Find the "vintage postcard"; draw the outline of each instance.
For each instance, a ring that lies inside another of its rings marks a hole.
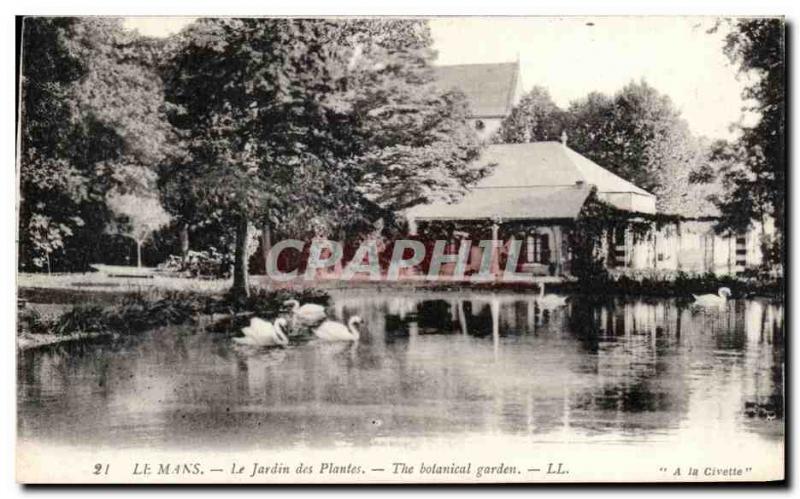
[[[784,19],[779,17],[282,17],[28,17],[19,18],[17,198],[17,480],[23,483],[242,484],[779,482],[785,479],[785,334],[786,196]]]

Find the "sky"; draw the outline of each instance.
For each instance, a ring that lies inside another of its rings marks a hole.
[[[546,87],[557,104],[563,107],[595,90],[612,95],[631,81],[644,81],[670,97],[695,134],[711,139],[732,137],[729,126],[741,118],[743,81],[737,80],[737,72],[722,52],[724,30],[714,34],[706,33],[716,20],[708,17],[601,17],[574,17],[482,18],[478,17],[434,18],[429,22],[438,55],[437,64],[458,64],[520,61],[523,91],[537,85]],[[165,36],[178,31],[193,18],[169,17],[139,17],[125,19],[125,26],[147,36]]]

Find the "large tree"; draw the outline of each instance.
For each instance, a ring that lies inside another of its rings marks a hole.
[[[569,146],[611,171],[656,195],[659,210],[672,213],[687,214],[693,210],[687,210],[689,194],[701,184],[690,182],[691,173],[705,160],[705,151],[700,142],[691,134],[687,124],[669,98],[643,81],[629,84],[611,97],[594,91],[582,99],[572,102],[566,111],[560,109],[551,99],[546,88],[536,87],[526,94],[503,122],[495,140],[501,143],[513,143],[567,139]]]
[[[742,93],[748,105],[742,110],[755,116],[755,123],[751,125],[739,125],[741,136],[739,143],[720,150],[719,154],[728,160],[729,167],[722,172],[728,189],[726,195],[719,200],[719,206],[724,216],[722,227],[737,230],[745,230],[753,220],[764,221],[770,215],[774,220],[779,237],[776,247],[779,261],[784,261],[785,206],[786,190],[785,133],[785,32],[783,19],[752,18],[734,21],[725,39],[724,51],[732,62],[739,66],[740,71],[750,82]]]
[[[357,20],[346,22],[340,26],[347,36],[341,43],[346,50],[348,64],[344,72],[342,91],[334,97],[343,107],[347,127],[337,129],[346,133],[341,137],[348,148],[344,160],[359,192],[364,194],[368,200],[390,213],[439,199],[453,200],[464,194],[466,188],[487,173],[487,167],[474,163],[480,153],[480,143],[473,129],[467,124],[468,110],[466,97],[458,91],[438,89],[431,66],[435,55],[427,22],[422,20]]]
[[[570,147],[620,176],[657,195],[658,210],[666,212],[680,212],[683,205],[683,197],[689,185],[690,176],[702,158],[702,149],[670,99],[646,83],[629,83],[611,98],[595,92],[582,100],[572,103],[569,109],[567,133]]]
[[[79,206],[90,198],[87,174],[69,161],[67,137],[72,130],[71,124],[73,113],[70,103],[72,89],[84,72],[83,66],[68,45],[67,34],[75,22],[71,19],[55,18],[29,18],[24,21],[23,36],[21,123],[19,226],[19,264],[21,269],[50,267],[51,254],[63,247],[65,242],[83,222],[79,214]]]
[[[52,254],[58,252],[65,269],[85,267],[91,258],[99,255],[104,229],[111,216],[105,202],[106,192],[118,185],[132,180],[124,178],[125,165],[155,165],[166,147],[168,131],[159,108],[164,100],[152,64],[152,47],[135,36],[123,30],[119,20],[96,18],[26,18],[23,29],[19,228],[19,263],[22,270],[49,266]]]
[[[321,199],[326,197],[327,182],[341,177],[331,157],[337,146],[331,137],[331,110],[326,105],[326,98],[334,92],[334,76],[331,72],[331,22],[318,20],[254,19],[202,19],[181,33],[181,41],[170,63],[173,69],[168,79],[168,99],[172,107],[172,123],[183,131],[188,158],[181,167],[189,177],[194,194],[192,200],[206,213],[219,212],[236,229],[234,292],[244,295],[248,294],[247,245],[251,224],[266,213],[275,213],[288,208],[302,209],[308,205],[303,198],[312,194]],[[328,178],[319,173],[328,166]]]
[[[184,32],[169,65],[168,96],[173,124],[183,133],[187,159],[180,167],[191,190],[185,204],[199,207],[203,213],[218,213],[230,219],[237,232],[234,293],[247,294],[246,240],[251,223],[266,223],[286,234],[308,233],[309,227],[322,227],[329,235],[361,225],[372,218],[439,197],[455,197],[484,172],[469,165],[478,153],[478,140],[466,124],[466,108],[463,95],[437,91],[432,83],[430,37],[424,22],[396,20],[204,19]]]

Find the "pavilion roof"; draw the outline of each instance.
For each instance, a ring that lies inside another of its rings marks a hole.
[[[598,194],[629,194],[635,196],[644,196],[655,199],[653,195],[605,169],[559,142],[535,142],[537,143],[489,145],[478,160],[481,164],[494,164],[494,171],[475,185],[466,196],[456,203],[438,202],[413,208],[406,214],[412,218],[433,220],[502,218],[507,219],[575,219],[594,185],[597,189]]]

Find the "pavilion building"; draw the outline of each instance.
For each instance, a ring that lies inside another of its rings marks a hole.
[[[534,278],[538,276],[570,277],[574,257],[569,238],[590,199],[595,199],[618,210],[630,213],[631,220],[647,221],[656,215],[656,196],[614,174],[568,147],[565,139],[561,142],[545,142],[487,145],[479,163],[493,165],[493,172],[476,185],[457,203],[440,202],[415,207],[405,214],[414,233],[420,224],[482,223],[491,227],[491,234],[465,234],[463,238],[480,239],[492,238],[501,256],[514,239],[521,239],[522,248],[517,270]],[[598,250],[608,269],[613,273],[625,274],[648,271],[735,274],[761,262],[758,227],[745,234],[716,234],[712,217],[675,217],[674,221],[652,230],[646,237],[637,237],[623,226],[609,231]],[[468,270],[476,272],[482,260],[482,249],[473,247]],[[499,272],[500,256],[492,265],[493,271]]]

